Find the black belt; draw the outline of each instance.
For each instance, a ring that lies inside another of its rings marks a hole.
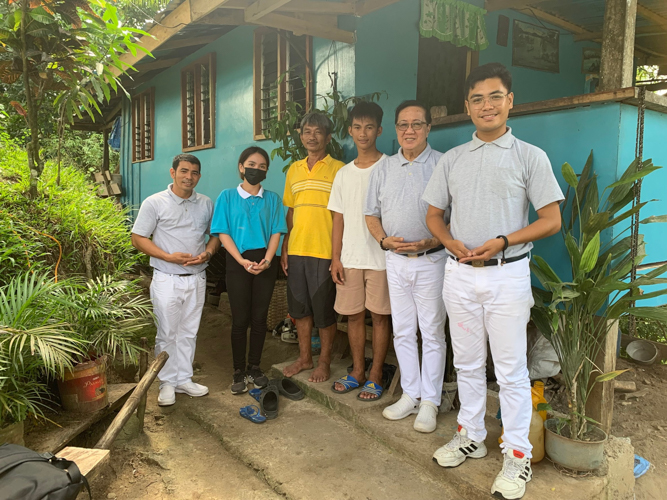
[[[434,253],[442,250],[445,248],[443,245],[439,245],[439,246],[420,253],[409,254],[405,254],[397,253],[397,255],[398,255],[409,258],[414,258]]]
[[[175,276],[183,277],[192,276],[194,275],[194,273],[178,274],[172,273],[168,273],[155,269],[158,271],[164,274]]]
[[[463,264],[470,265],[474,267],[483,267],[496,266],[500,263],[501,265],[518,261],[528,257],[529,253],[526,253],[519,256],[507,258],[502,261],[502,259],[492,259],[485,261],[480,261],[482,260],[464,262]],[[448,256],[458,262],[459,259],[451,255]]]

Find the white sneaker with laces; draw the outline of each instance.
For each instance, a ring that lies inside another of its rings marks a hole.
[[[475,442],[467,437],[467,432],[463,427],[459,425],[457,432],[451,441],[440,448],[433,454],[433,460],[443,467],[456,467],[465,461],[467,457],[474,458],[484,458],[487,454],[487,449],[484,442]]]
[[[509,448],[504,455],[504,460],[502,469],[496,478],[490,491],[494,496],[508,500],[520,499],[525,495],[526,483],[532,479],[532,471],[530,461],[523,453]]]
[[[409,396],[407,394],[403,393],[400,399],[395,403],[385,408],[382,414],[387,420],[400,420],[412,414],[418,413],[418,402],[414,400]]]
[[[173,386],[165,385],[160,387],[158,399],[158,406],[169,406],[175,404],[175,389]]]
[[[436,405],[429,401],[422,401],[419,407],[419,411],[413,426],[416,431],[424,433],[432,433],[436,428],[436,418],[438,413],[438,409]]]
[[[189,382],[184,384],[180,385],[175,388],[175,392],[180,393],[184,393],[192,397],[198,397],[206,395],[209,393],[209,389],[206,386],[192,382]]]

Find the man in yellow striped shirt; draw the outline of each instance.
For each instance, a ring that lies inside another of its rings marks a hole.
[[[300,137],[308,153],[306,158],[292,164],[287,172],[283,202],[288,208],[287,219],[288,233],[284,238],[281,257],[281,265],[287,277],[287,293],[289,314],[296,322],[300,353],[299,358],[283,370],[285,376],[290,377],[304,370],[313,368],[311,349],[311,335],[313,327],[319,328],[321,343],[321,352],[317,367],[308,379],[312,382],[323,382],[329,379],[332,344],[336,330],[336,315],[334,308],[336,289],[330,274],[332,251],[332,214],[327,208],[334,177],[344,164],[325,153],[331,138],[332,124],[328,117],[320,113],[309,113],[302,118]]]

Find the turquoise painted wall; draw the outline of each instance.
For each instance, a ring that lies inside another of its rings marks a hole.
[[[653,215],[667,215],[667,148],[665,148],[665,132],[667,128],[667,115],[646,109],[644,128],[644,144],[643,159],[653,159],[653,164],[664,168],[650,174],[642,184],[641,201],[656,200],[646,205],[640,214],[640,220]],[[617,175],[620,176],[635,157],[635,149],[637,130],[637,107],[629,105],[621,105],[621,113],[618,168]],[[667,261],[667,225],[663,223],[654,223],[640,226],[640,233],[644,234],[647,255],[642,264]],[[639,302],[643,306],[651,306],[667,304],[667,295]],[[665,287],[663,285],[644,288],[645,293],[656,291]],[[621,237],[625,236],[630,233],[626,232]]]

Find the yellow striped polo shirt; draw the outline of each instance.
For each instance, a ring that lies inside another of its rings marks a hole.
[[[283,201],[284,205],[294,209],[293,218],[293,228],[290,234],[288,245],[288,254],[326,259],[332,259],[332,214],[327,208],[334,178],[337,172],[344,166],[343,162],[334,159],[329,154],[313,166],[312,170],[308,168],[307,158],[296,162],[291,165],[287,173]]]

